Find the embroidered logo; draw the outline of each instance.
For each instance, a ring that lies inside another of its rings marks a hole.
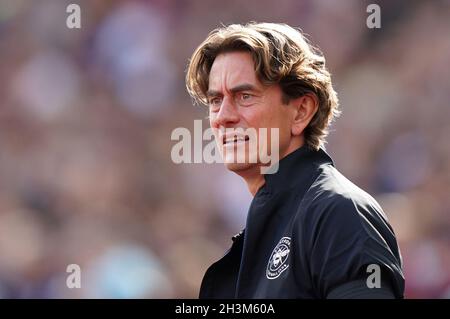
[[[281,273],[285,271],[289,266],[287,262],[289,256],[291,239],[290,237],[282,237],[274,249],[269,259],[266,271],[266,277],[269,279],[275,279],[279,277]]]

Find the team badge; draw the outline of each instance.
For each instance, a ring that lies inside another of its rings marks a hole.
[[[269,259],[266,271],[266,277],[269,279],[275,279],[279,277],[281,273],[285,271],[289,266],[287,261],[289,256],[291,239],[290,237],[282,237],[274,249]]]

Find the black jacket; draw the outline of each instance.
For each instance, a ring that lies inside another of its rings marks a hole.
[[[322,150],[314,151],[304,146],[282,159],[277,173],[265,176],[266,183],[256,194],[249,209],[245,230],[233,238],[233,245],[223,258],[210,266],[203,279],[200,292],[200,298],[327,298],[332,290],[355,280],[365,279],[371,274],[367,272],[367,266],[373,264],[380,266],[383,285],[388,284],[396,298],[403,298],[404,282],[401,257],[394,233],[378,203],[368,194],[356,186],[336,170],[330,157]]]

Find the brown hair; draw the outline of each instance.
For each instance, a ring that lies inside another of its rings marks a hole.
[[[325,66],[325,59],[320,51],[310,44],[300,31],[285,24],[265,23],[256,23],[252,22],[245,25],[235,24],[218,28],[212,31],[205,40],[194,52],[189,63],[186,78],[186,85],[189,93],[197,103],[207,104],[206,94],[209,84],[209,75],[213,62],[219,54],[232,51],[247,51],[252,55],[255,65],[255,71],[258,78],[263,84],[268,85],[279,84],[283,93],[283,103],[308,93],[314,93],[318,99],[318,110],[304,132],[306,145],[316,150],[323,145],[328,132],[328,128],[333,118],[339,115],[337,94],[332,86],[330,74]]]

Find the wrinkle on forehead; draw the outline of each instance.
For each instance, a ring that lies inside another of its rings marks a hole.
[[[258,89],[262,89],[262,84],[258,79],[255,72],[253,60],[249,52],[229,52],[218,55],[214,62],[209,77],[209,85],[208,90],[212,91],[216,91],[224,93],[231,93],[229,89],[245,84],[250,84]]]

